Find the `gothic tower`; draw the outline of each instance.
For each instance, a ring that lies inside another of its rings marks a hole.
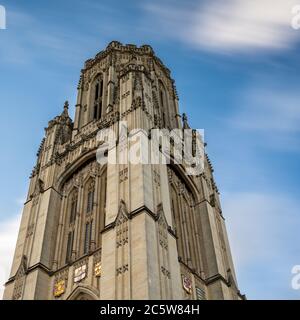
[[[99,136],[99,132],[110,128],[119,138],[122,130],[120,123],[126,120],[128,133],[137,128],[133,136],[137,134],[147,140],[151,139],[150,131],[155,128],[180,129],[188,128],[187,118],[179,115],[177,92],[169,71],[148,45],[138,47],[113,41],[92,59],[86,61],[80,77],[74,123],[68,114],[68,102],[65,103],[63,113],[49,122],[37,156],[37,162],[31,175],[28,196],[25,203],[10,277],[6,285],[4,299],[209,299],[244,299],[238,289],[217,188],[213,176],[213,169],[207,156],[204,157],[204,170],[198,175],[187,175],[185,164],[153,164],[116,162],[101,163],[95,158],[100,147],[106,156],[119,154],[124,145],[120,137],[114,145],[110,146]]]

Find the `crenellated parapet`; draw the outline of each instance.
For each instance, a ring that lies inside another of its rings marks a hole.
[[[117,41],[111,41],[106,48],[106,49],[98,53],[93,59],[89,59],[85,62],[84,69],[86,70],[92,67],[100,61],[104,59],[108,56],[113,53],[117,53],[122,55],[126,55],[147,56],[155,60],[155,61],[164,71],[169,78],[171,73],[171,72],[163,63],[159,58],[155,56],[155,52],[150,45],[143,45],[139,47],[132,44],[128,44],[124,45]],[[115,61],[117,62],[119,56],[117,56]]]

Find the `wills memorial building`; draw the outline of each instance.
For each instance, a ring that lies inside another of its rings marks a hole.
[[[203,158],[205,168],[198,175],[188,175],[185,164],[154,164],[130,163],[100,164],[96,157],[97,151],[103,142],[98,137],[98,131],[110,129],[118,133],[120,121],[126,121],[129,132],[136,128],[148,133],[153,129],[189,129],[186,117],[179,114],[178,97],[170,72],[149,46],[126,45],[113,41],[93,59],[87,60],[81,72],[74,122],[69,116],[67,101],[62,113],[49,122],[37,155],[37,160],[31,176],[27,199],[25,203],[10,276],[6,284],[4,299],[31,300],[172,299],[244,299],[238,288],[217,187],[213,175],[213,168],[206,154]],[[107,155],[120,150],[120,139],[114,146],[105,151]],[[151,135],[146,133],[146,139],[151,139]]]

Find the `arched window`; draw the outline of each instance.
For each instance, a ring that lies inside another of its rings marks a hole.
[[[72,253],[74,238],[74,230],[73,230],[68,233],[67,247],[66,256],[66,263],[70,263],[72,259]]]
[[[165,129],[169,124],[169,113],[167,100],[166,91],[162,81],[159,81],[159,94],[160,106],[162,118],[162,125]]]
[[[58,267],[73,263],[75,260],[91,252],[91,250],[98,250],[102,244],[102,231],[105,226],[106,187],[106,180],[107,172],[106,167],[102,167],[95,161],[94,157],[77,168],[64,182],[60,188],[62,193],[67,195],[62,198],[61,207],[61,215],[58,228],[57,242],[53,260],[57,262]]]
[[[70,223],[74,223],[76,219],[77,205],[78,198],[77,196],[77,192],[74,192],[71,198],[70,213]]]
[[[102,114],[102,108],[103,88],[103,82],[102,75],[99,75],[95,80],[94,82],[92,95],[93,111],[93,120],[97,120],[101,118]]]
[[[177,238],[178,253],[182,261],[187,265],[195,269],[200,275],[201,267],[201,261],[199,245],[198,241],[201,230],[199,228],[199,219],[196,215],[193,206],[195,199],[191,189],[184,179],[182,179],[179,173],[175,172],[172,168],[168,168],[170,187],[171,208],[173,219],[175,222],[175,227]]]
[[[90,250],[91,239],[92,231],[92,221],[88,222],[87,222],[85,226],[85,230],[84,247],[84,254],[87,254]]]
[[[95,180],[92,178],[90,178],[85,185],[85,191],[84,191],[86,202],[85,201],[85,206],[86,210],[85,215],[83,222],[83,228],[84,232],[82,240],[83,242],[82,247],[83,245],[83,254],[86,254],[90,252],[91,246],[92,237],[93,221],[94,217],[93,212],[94,207],[95,185]]]
[[[68,199],[69,224],[67,225],[68,233],[67,239],[66,258],[66,263],[70,263],[72,259],[72,255],[74,239],[74,235],[75,223],[77,212],[78,192],[78,190],[74,188],[70,193]]]
[[[164,93],[161,87],[160,90],[160,95],[161,107],[164,108]]]
[[[87,214],[91,213],[93,209],[94,195],[94,183],[93,181],[91,182],[90,183],[88,187],[87,198],[87,205],[86,212]]]

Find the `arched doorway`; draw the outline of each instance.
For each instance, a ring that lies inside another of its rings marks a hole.
[[[80,285],[75,288],[72,293],[68,296],[67,300],[99,300],[99,291],[94,288],[90,286],[88,286]]]

